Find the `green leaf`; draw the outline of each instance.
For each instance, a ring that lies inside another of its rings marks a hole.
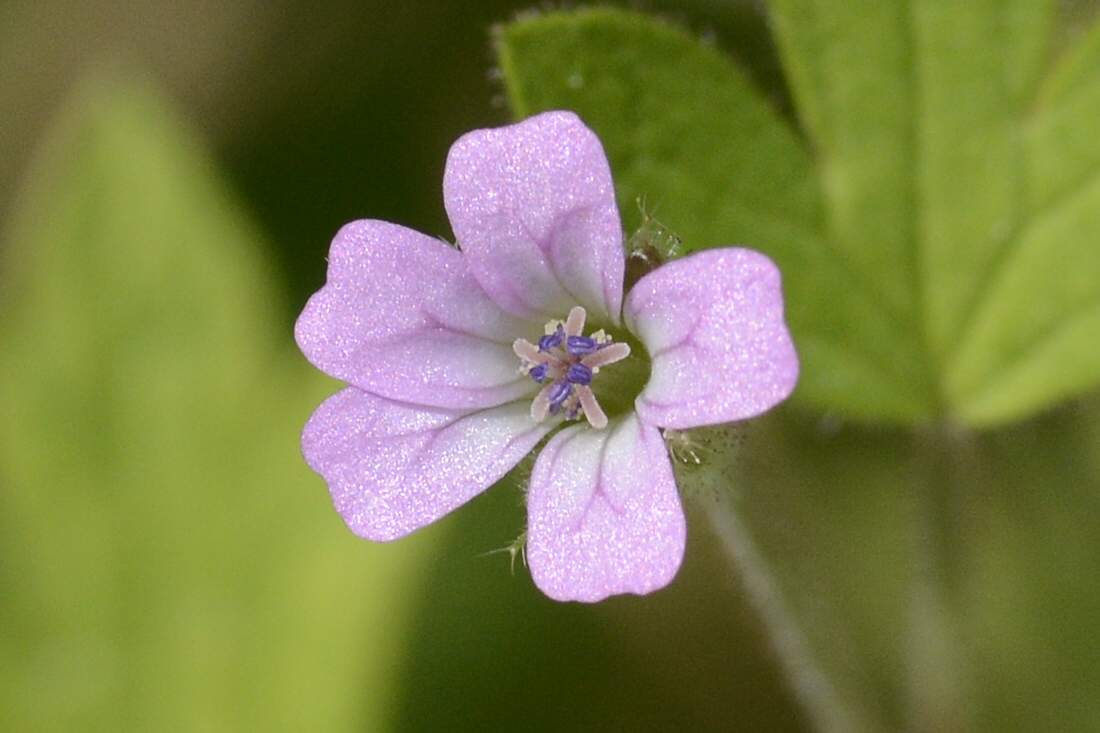
[[[984,0],[966,3],[909,1],[833,3],[804,0],[775,0],[772,5],[777,36],[799,109],[820,159],[829,210],[841,225],[832,235],[869,279],[886,283],[888,300],[902,303],[908,326],[922,338],[922,361],[933,382],[937,414],[984,423],[1010,417],[998,414],[981,420],[969,407],[972,386],[957,377],[958,352],[971,344],[971,320],[985,298],[1003,257],[1021,233],[1024,196],[1025,157],[1018,130],[1034,96],[1039,75],[1045,61],[1055,5],[1051,2]]]
[[[1071,397],[1096,386],[1100,372],[1100,249],[1095,245],[1100,235],[1100,151],[1093,132],[1100,112],[1100,32],[1099,23],[1058,63],[1042,88],[1024,127],[1027,197],[1018,226],[973,315],[966,341],[960,346],[948,372],[950,389],[961,396],[960,414],[970,422],[981,424],[1025,416],[1055,401]]]
[[[302,463],[296,443],[301,424],[333,385],[316,374],[293,349],[271,274],[260,256],[260,239],[196,142],[147,86],[111,79],[94,80],[73,100],[41,151],[4,240],[0,346],[0,583],[9,590],[0,600],[0,727],[9,730],[184,730],[363,729],[382,725],[391,683],[390,667],[401,648],[401,620],[417,583],[413,568],[438,531],[393,548],[373,549],[344,530],[320,482]]]
[[[805,366],[797,397],[820,407],[865,416],[912,422],[930,415],[932,407],[915,334],[898,323],[896,309],[883,308],[870,283],[831,248],[813,161],[797,136],[720,52],[661,22],[621,11],[598,9],[538,16],[502,27],[496,40],[509,96],[517,117],[552,108],[575,109],[601,137],[609,156],[628,230],[637,222],[635,199],[643,195],[661,221],[682,236],[688,249],[743,243],[770,254],[782,268],[788,297],[788,315]]]
[[[912,99],[905,89],[910,73],[907,49],[896,40],[906,21],[896,4],[888,2],[857,2],[843,5],[824,3],[797,3],[789,8],[776,2],[773,23],[800,117],[816,153],[817,170],[807,173],[821,179],[822,197],[828,209],[828,233],[840,253],[859,271],[878,297],[909,324],[918,306],[912,285],[916,266],[911,252],[913,199]]]
[[[772,255],[784,272],[790,322],[804,362],[797,400],[859,418],[918,423],[934,418],[985,426],[1020,418],[1100,384],[1100,311],[1094,289],[1100,266],[1096,169],[1100,161],[1091,131],[1100,108],[1099,30],[1089,32],[1045,80],[1057,10],[1053,0],[952,2],[773,0],[771,19],[806,140],[801,140],[720,52],[658,21],[616,10],[588,10],[531,17],[501,28],[496,39],[508,94],[517,117],[560,106],[577,110],[601,136],[608,151],[629,229],[636,196],[646,196],[666,225],[683,235],[689,249],[725,245],[733,238]]]

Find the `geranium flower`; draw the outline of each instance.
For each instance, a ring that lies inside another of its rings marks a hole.
[[[399,538],[444,516],[497,481],[554,430],[535,463],[527,492],[527,560],[536,585],[551,598],[592,602],[619,593],[645,594],[668,584],[679,568],[685,545],[685,521],[661,428],[683,429],[749,418],[785,399],[797,381],[798,361],[784,321],[779,272],[766,256],[742,248],[713,249],[672,261],[641,277],[623,301],[624,243],[609,167],[599,140],[573,113],[549,112],[508,127],[470,132],[455,143],[447,159],[442,193],[459,248],[394,224],[366,219],[345,225],[332,242],[326,285],[308,302],[296,325],[297,343],[314,366],[351,385],[323,403],[306,425],[301,441],[307,462],[327,482],[336,508],[354,533],[379,542]]]

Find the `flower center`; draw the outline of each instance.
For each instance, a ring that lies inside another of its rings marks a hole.
[[[569,313],[565,321],[555,320],[546,324],[543,335],[535,345],[524,339],[517,339],[512,346],[521,363],[521,371],[543,386],[532,403],[531,416],[537,422],[542,422],[549,415],[563,414],[566,419],[577,420],[583,415],[592,427],[599,429],[608,425],[608,417],[598,401],[592,387],[593,380],[602,368],[626,358],[631,354],[631,345],[616,341],[601,329],[585,337],[586,310],[577,305]]]

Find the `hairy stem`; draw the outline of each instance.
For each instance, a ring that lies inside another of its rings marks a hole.
[[[842,701],[830,681],[822,671],[796,618],[787,606],[777,583],[726,493],[718,492],[714,500],[702,502],[711,525],[739,578],[750,601],[760,616],[783,673],[798,699],[818,730],[830,733],[852,733],[868,729]]]

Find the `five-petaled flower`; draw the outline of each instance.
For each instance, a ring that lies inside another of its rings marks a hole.
[[[322,404],[305,427],[301,443],[307,461],[328,483],[336,508],[354,533],[373,540],[392,541],[434,521],[494,484],[555,429],[534,464],[527,495],[527,561],[537,586],[553,599],[595,601],[617,593],[645,594],[668,584],[680,566],[685,544],[685,522],[662,429],[685,429],[754,417],[787,397],[797,380],[798,360],[785,325],[779,272],[765,255],[739,248],[712,249],[669,262],[642,277],[624,299],[624,244],[608,163],[598,138],[571,112],[549,112],[508,127],[470,132],[454,144],[447,159],[443,188],[445,205],[460,249],[406,228],[371,219],[347,224],[332,243],[326,284],[309,302],[296,325],[296,341],[313,365],[351,385]]]

